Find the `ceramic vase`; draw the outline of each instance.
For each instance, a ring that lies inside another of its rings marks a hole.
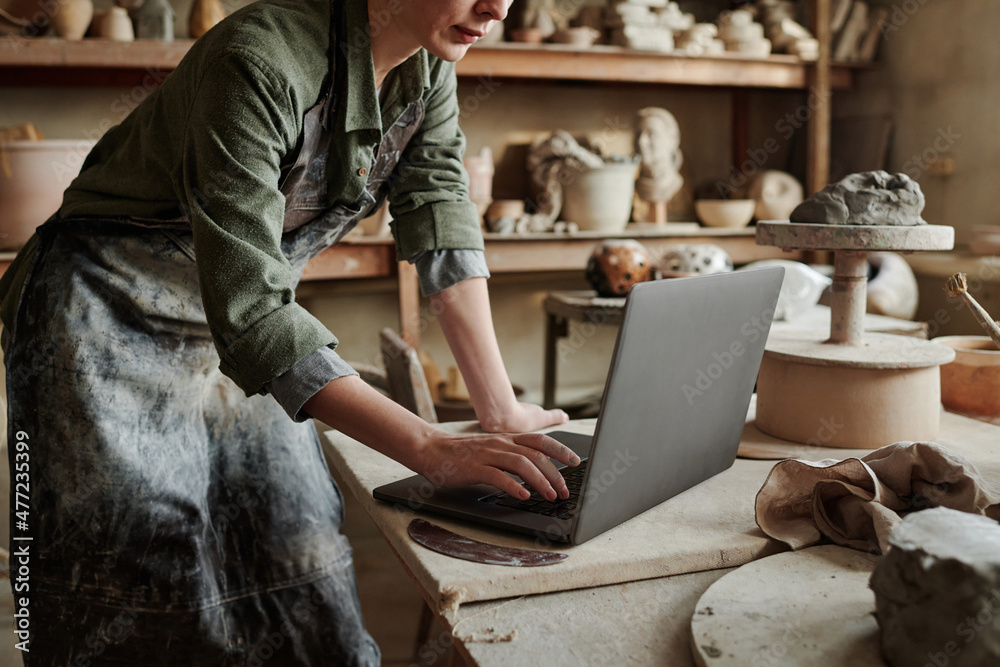
[[[135,37],[131,18],[126,10],[121,7],[114,7],[104,14],[97,32],[100,37],[114,41],[127,42],[134,41]]]
[[[199,38],[215,25],[225,18],[226,14],[220,0],[195,0],[189,18],[189,32],[191,37],[195,39]]]
[[[82,39],[88,28],[93,17],[94,9],[92,0],[64,0],[56,4],[56,9],[51,18],[51,25],[58,36],[64,39],[76,41]]]

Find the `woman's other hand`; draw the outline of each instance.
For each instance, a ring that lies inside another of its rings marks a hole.
[[[537,405],[526,403],[515,403],[510,409],[496,414],[485,415],[476,414],[484,431],[495,433],[520,433],[534,431],[551,426],[567,423],[569,416],[561,409],[546,410]]]

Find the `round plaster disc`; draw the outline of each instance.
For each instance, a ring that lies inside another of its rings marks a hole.
[[[955,357],[954,350],[940,343],[911,336],[870,332],[865,333],[859,345],[843,345],[827,343],[829,331],[785,331],[770,333],[766,343],[766,353],[770,358],[810,365],[847,368],[890,369],[907,369],[939,366],[953,361]]]
[[[762,665],[780,665],[784,667],[885,667],[878,644],[879,630],[874,616],[875,598],[867,583],[877,558],[864,552],[832,545],[826,545],[772,556],[749,563],[724,576],[707,589],[698,602],[692,621],[693,656],[700,667],[742,667]]]
[[[889,225],[837,225],[806,223],[792,223],[788,221],[759,221],[756,227],[756,245],[775,246],[785,249],[874,251],[908,251],[951,250],[954,245],[954,228],[946,225],[893,226]]]

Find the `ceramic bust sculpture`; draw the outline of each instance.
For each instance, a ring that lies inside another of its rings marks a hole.
[[[641,169],[636,185],[636,191],[640,198],[654,204],[653,210],[654,222],[666,222],[666,204],[680,189],[683,184],[683,178],[679,172],[684,159],[680,147],[680,131],[677,121],[669,111],[655,107],[647,107],[638,112],[638,132],[634,146],[641,157]]]

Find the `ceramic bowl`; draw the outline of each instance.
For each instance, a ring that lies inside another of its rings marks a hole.
[[[969,249],[973,254],[981,256],[991,256],[1000,255],[1000,225],[974,225],[971,229],[973,236],[969,243]]]
[[[573,46],[579,48],[586,48],[594,44],[598,37],[600,37],[600,32],[590,27],[583,26],[565,29],[556,31],[551,37],[551,42]]]
[[[752,199],[726,200],[707,200],[696,200],[695,205],[696,213],[700,221],[705,225],[711,227],[739,228],[744,227],[752,220],[756,206],[756,201]]]
[[[509,30],[510,39],[515,42],[537,44],[541,43],[544,37],[542,31],[537,28],[523,28],[519,29]]]
[[[0,142],[0,189],[0,249],[15,249],[21,247],[31,236],[37,226],[45,222],[61,205],[64,191],[78,174],[84,160],[94,145],[92,140],[43,140],[39,141],[14,141]]]
[[[941,366],[941,400],[945,408],[967,414],[985,417],[1000,417],[1000,351],[989,336],[946,336],[934,338],[934,341],[954,349],[957,354],[953,362]]]
[[[525,204],[524,200],[512,200],[502,199],[493,201],[488,208],[485,214],[486,221],[491,224],[502,218],[519,218],[524,214],[525,208]]]

